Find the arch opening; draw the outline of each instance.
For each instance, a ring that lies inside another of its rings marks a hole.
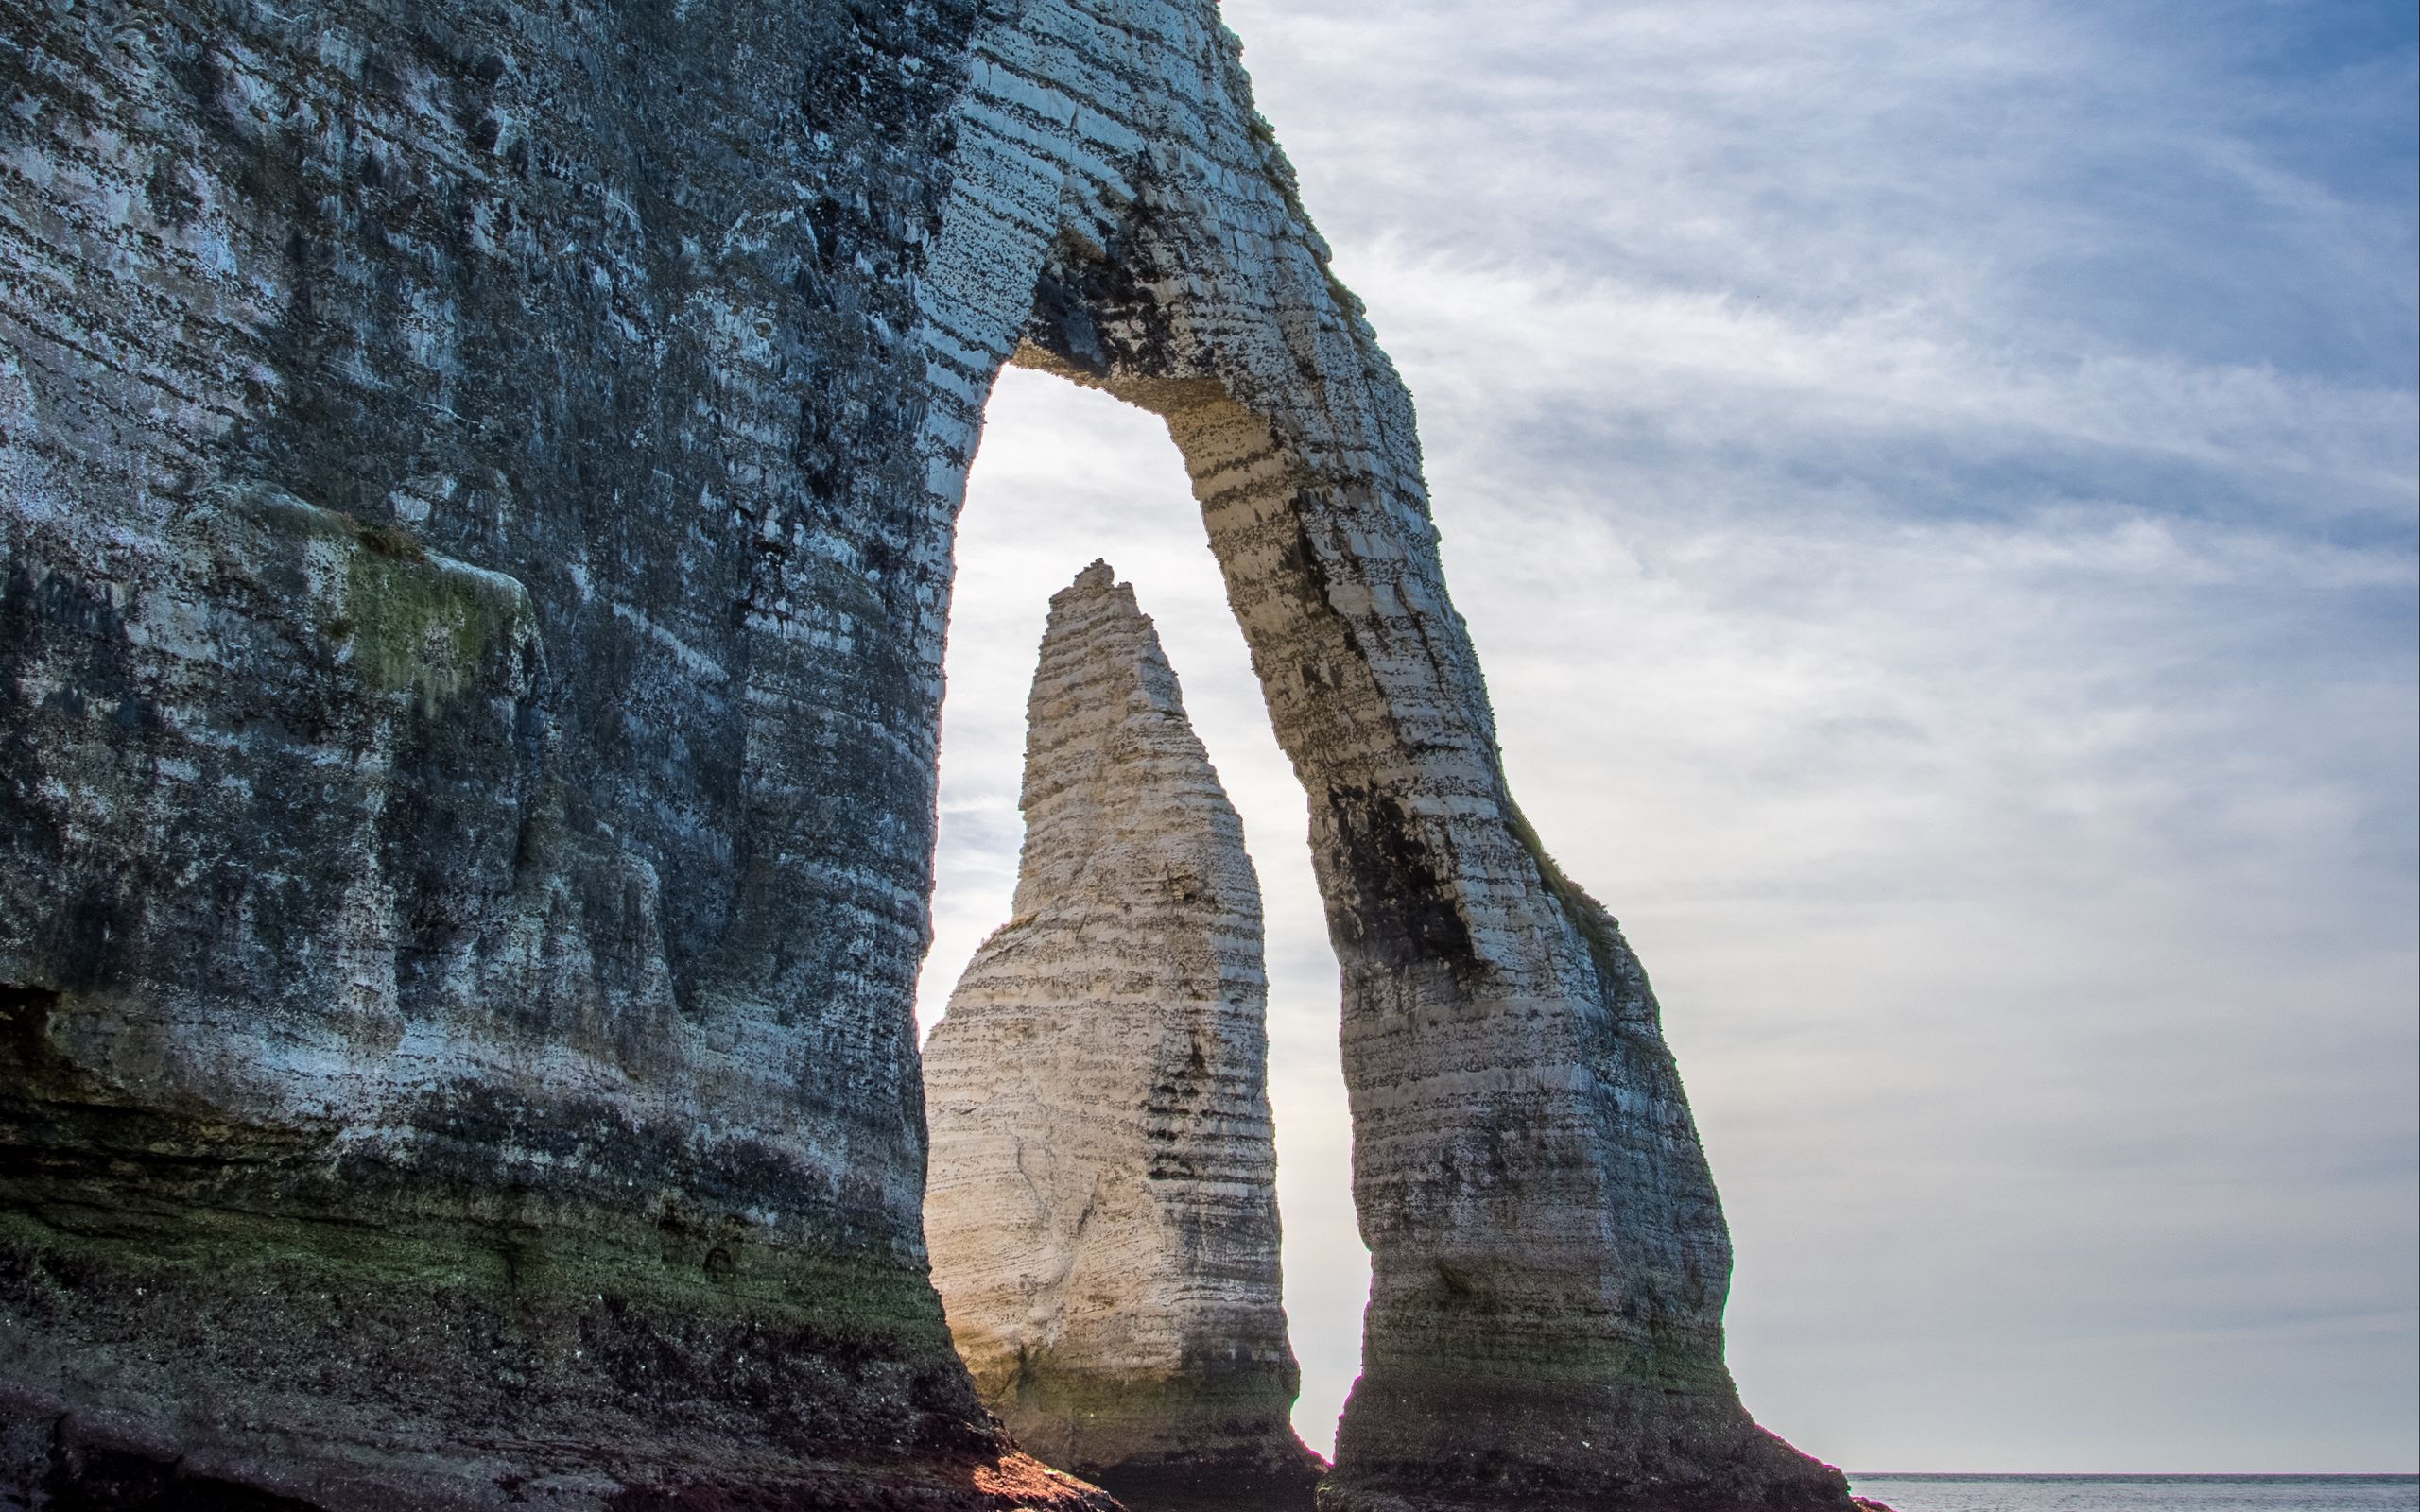
[[[942,579],[985,402],[1006,364],[1043,369],[1159,414],[1181,453],[1273,731],[1305,794],[1313,866],[1337,961],[1357,1217],[1373,1266],[1357,1378],[1338,1428],[1336,1469],[1322,1495],[1346,1510],[1442,1494],[1482,1503],[1503,1484],[1627,1498],[1645,1486],[1719,1504],[1845,1508],[1846,1481],[1754,1427],[1722,1361],[1730,1238],[1645,974],[1610,914],[1557,869],[1512,802],[1470,634],[1446,594],[1409,396],[1303,212],[1291,168],[1253,106],[1236,39],[1207,10],[1156,11],[1152,27],[1123,29],[1080,8],[1046,3],[977,38],[981,64],[958,116],[957,182],[924,283],[937,402],[923,435],[929,570]],[[945,586],[919,627],[932,671],[940,668]]]
[[[1263,895],[1269,978],[1270,1088],[1276,1124],[1287,1313],[1304,1383],[1292,1418],[1305,1443],[1331,1455],[1337,1419],[1358,1368],[1361,1313],[1368,1294],[1369,1256],[1357,1234],[1350,1189],[1351,1120],[1337,1049],[1338,971],[1305,839],[1305,797],[1270,729],[1258,679],[1201,526],[1188,474],[1160,416],[1028,362],[1005,370],[987,405],[983,447],[971,472],[959,527],[942,730],[934,937],[918,988],[919,1033],[928,1035],[977,945],[1010,916],[1022,829],[1017,804],[1027,723],[1027,696],[1050,594],[1097,557],[1134,584],[1182,683],[1187,711],[1242,821]]]

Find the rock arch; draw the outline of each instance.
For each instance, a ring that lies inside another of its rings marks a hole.
[[[1095,6],[1036,0],[976,34],[971,86],[958,109],[958,170],[925,285],[937,400],[925,432],[937,516],[955,507],[990,381],[1009,360],[1103,389],[1163,417],[1185,461],[1281,743],[1311,798],[1311,849],[1343,975],[1343,1046],[1356,1127],[1355,1193],[1374,1269],[1362,1375],[1343,1418],[1330,1499],[1462,1486],[1616,1496],[1647,1485],[1703,1504],[1847,1505],[1843,1480],[1754,1427],[1722,1363],[1721,1314],[1732,1263],[1727,1230],[1646,977],[1613,919],[1549,859],[1509,795],[1474,648],[1444,588],[1409,396],[1299,204],[1291,168],[1253,106],[1236,43],[1207,4]]]
[[[105,0],[8,11],[11,107],[0,119],[0,1494],[166,1505],[202,1481],[314,1507],[919,1503],[958,1510],[1099,1503],[1008,1453],[949,1351],[918,1228],[925,1141],[910,999],[925,941],[953,524],[993,377],[1011,358],[1052,368],[1163,414],[1186,455],[1280,733],[1315,800],[1313,845],[1344,971],[1361,1213],[1378,1263],[1365,1376],[1345,1422],[1338,1494],[1395,1480],[1617,1492],[1646,1476],[1770,1505],[1841,1505],[1840,1481],[1755,1435],[1719,1353],[1728,1246],[1643,978],[1609,919],[1553,870],[1506,794],[1482,682],[1439,576],[1409,403],[1302,212],[1212,0]]]

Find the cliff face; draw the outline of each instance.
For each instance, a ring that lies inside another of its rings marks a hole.
[[[126,1505],[261,1487],[315,1506],[564,1504],[752,1486],[804,1504],[900,1478],[962,1506],[1076,1493],[1011,1490],[923,1271],[921,1098],[909,1008],[925,922],[951,527],[992,377],[1013,354],[1160,411],[1185,454],[1281,737],[1311,794],[1314,851],[1342,965],[1357,1196],[1377,1275],[1334,1495],[1618,1496],[1634,1486],[1777,1505],[1841,1505],[1839,1479],[1760,1436],[1738,1408],[1720,1356],[1728,1240],[1644,977],[1609,917],[1551,868],[1506,794],[1482,681],[1443,585],[1408,399],[1303,214],[1211,0],[811,0],[771,9],[720,0],[89,0],[0,8],[0,1484]]]
[[[113,3],[0,7],[0,1491],[181,1506],[243,1485],[329,1506],[544,1503],[742,1483],[996,1503],[998,1444],[952,1355],[920,1248],[922,1106],[908,996],[925,938],[940,560],[913,443],[926,405],[913,272],[949,188],[949,113],[964,84],[972,7],[648,5]]]
[[[1098,562],[1054,598],[1030,702],[1023,807],[1028,823],[1012,919],[977,951],[925,1050],[932,1149],[925,1230],[953,1335],[982,1396],[1029,1452],[1137,1500],[1190,1491],[1228,1507],[1308,1505],[1322,1467],[1288,1424],[1300,1382],[1282,1313],[1259,893],[1237,817],[1185,716],[1176,679],[1132,592]]]

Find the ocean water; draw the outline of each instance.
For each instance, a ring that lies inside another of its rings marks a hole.
[[[1852,1475],[1854,1491],[1903,1512],[2420,1512],[2420,1476],[2141,1476]]]

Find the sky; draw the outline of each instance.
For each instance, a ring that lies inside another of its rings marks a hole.
[[[2420,327],[2416,16],[2411,0],[1224,0],[1266,112],[1300,171],[1305,200],[1417,399],[1448,579],[1486,666],[1514,791],[1560,862],[1620,918],[1656,984],[1737,1244],[1730,1360],[1764,1424],[1853,1471],[2413,1471],[2420,1448]],[[994,397],[963,520],[944,719],[938,927],[920,1005],[928,1024],[1013,887],[1024,701],[1051,591],[1105,557],[1155,617],[1204,742],[1241,812],[1266,896],[1288,1307],[1305,1381],[1296,1424],[1323,1452],[1355,1372],[1368,1268],[1353,1220],[1334,964],[1308,865],[1305,801],[1274,743],[1174,447],[1150,417],[1045,376],[1012,370]]]

